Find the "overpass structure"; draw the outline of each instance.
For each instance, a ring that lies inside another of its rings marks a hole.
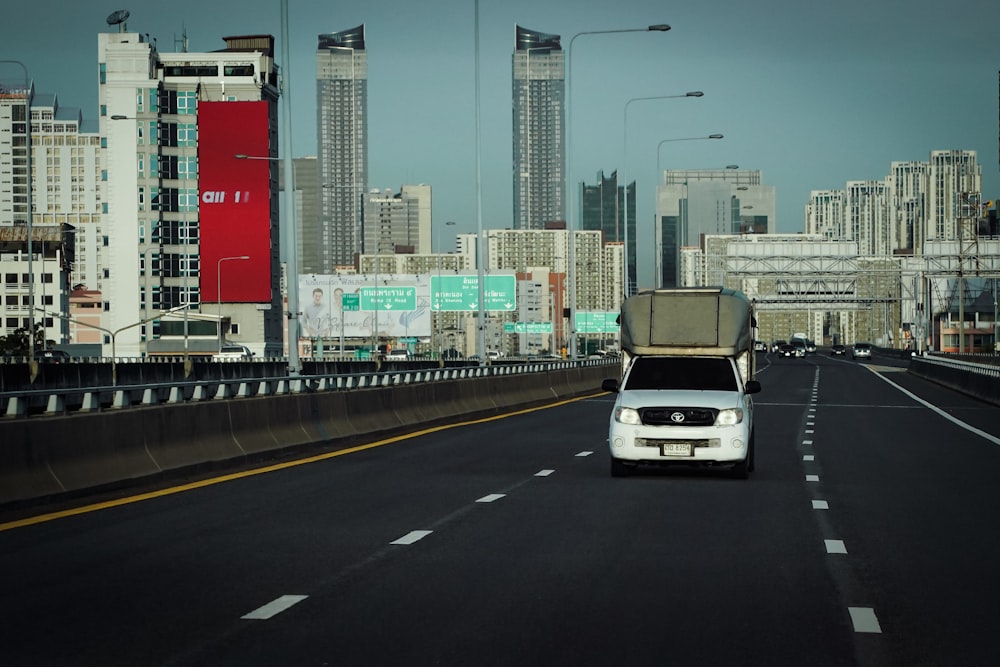
[[[866,257],[858,255],[855,241],[831,241],[808,235],[716,235],[704,237],[701,248],[686,250],[685,273],[689,285],[721,285],[741,290],[756,303],[763,338],[785,338],[793,331],[808,331],[813,339],[823,340],[824,331],[839,331],[842,343],[875,338],[887,347],[901,340],[903,330],[931,331],[933,315],[955,311],[955,303],[969,301],[970,286],[979,280],[979,289],[992,288],[1000,278],[1000,238],[979,238],[974,253],[969,253],[968,244],[958,241],[927,241],[919,254]]]

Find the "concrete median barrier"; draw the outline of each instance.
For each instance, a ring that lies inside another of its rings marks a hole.
[[[606,365],[526,373],[275,396],[163,404],[60,416],[0,420],[0,507],[109,487],[136,484],[144,480],[240,464],[306,446],[345,447],[361,440],[466,418],[474,418],[600,391],[600,381],[610,375]]]

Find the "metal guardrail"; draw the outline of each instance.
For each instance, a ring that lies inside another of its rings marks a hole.
[[[0,404],[7,419],[48,417],[190,402],[273,396],[313,392],[339,391],[487,377],[500,377],[578,367],[618,364],[617,358],[569,361],[551,360],[520,363],[407,369],[378,370],[362,372],[304,375],[296,377],[283,376],[226,378],[127,385],[38,389],[0,393]]]
[[[909,371],[914,374],[994,405],[1000,405],[1000,365],[993,363],[979,363],[956,358],[952,355],[934,354],[927,354],[922,356],[916,356],[911,359]]]

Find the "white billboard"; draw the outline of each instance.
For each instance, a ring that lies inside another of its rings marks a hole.
[[[372,307],[371,290],[376,289],[376,275],[299,275],[300,337],[311,338],[357,338],[370,340],[376,330],[379,338],[426,337],[431,336],[430,291],[428,276],[407,274],[378,275],[378,294],[392,292],[409,294],[409,290],[391,290],[387,288],[410,288],[416,290],[414,308],[402,310],[398,302],[388,298],[374,299],[379,309],[363,310],[365,306]]]

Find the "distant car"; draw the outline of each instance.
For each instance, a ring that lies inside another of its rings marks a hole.
[[[487,359],[493,360],[500,359],[502,355],[499,351],[495,350],[487,350],[486,355]]]
[[[246,345],[224,345],[218,353],[212,355],[212,361],[216,362],[227,361],[248,361],[253,357],[253,353]]]
[[[796,357],[796,350],[794,346],[787,343],[782,343],[777,351],[780,356],[785,357]]]
[[[872,348],[870,344],[866,343],[855,343],[852,349],[852,359],[865,358],[871,359],[872,355]]]
[[[806,339],[806,353],[816,353],[817,347],[814,341]]]
[[[838,355],[842,356],[846,354],[846,347],[841,344],[834,344],[831,349],[831,355]]]
[[[805,357],[807,352],[807,348],[805,340],[801,339],[793,339],[789,344],[794,348],[795,356],[798,357]]]
[[[768,347],[764,341],[756,340],[754,343],[754,347],[755,351],[759,351],[766,352]]]
[[[787,344],[787,341],[783,340],[777,340],[772,343],[771,352],[780,352],[782,346]]]
[[[70,361],[70,356],[67,352],[60,350],[47,349],[45,350],[37,350],[35,353],[35,359],[37,362],[56,363],[65,363]]]

